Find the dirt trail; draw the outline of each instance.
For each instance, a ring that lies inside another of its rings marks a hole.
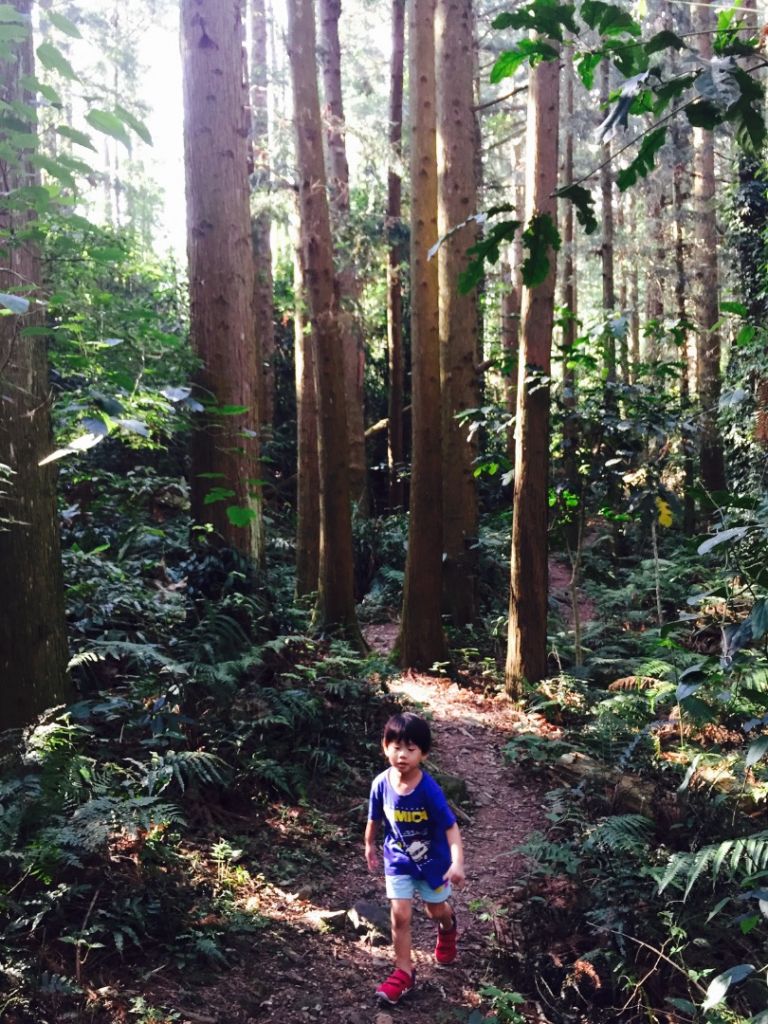
[[[514,731],[527,728],[540,729],[541,722],[514,710],[506,699],[486,696],[446,681],[410,673],[392,683],[391,690],[417,705],[431,720],[435,743],[431,758],[438,769],[465,779],[472,805],[468,820],[460,820],[466,852],[468,882],[456,899],[460,936],[460,960],[450,968],[438,968],[433,961],[434,927],[417,906],[413,930],[418,990],[400,1007],[380,1007],[374,997],[374,988],[391,970],[391,946],[371,946],[365,938],[357,938],[347,927],[337,931],[317,927],[324,911],[350,908],[361,898],[387,908],[383,880],[366,873],[362,845],[341,852],[333,882],[308,899],[286,892],[271,905],[270,916],[283,927],[284,940],[281,950],[272,949],[254,968],[269,990],[242,1020],[294,1024],[315,1020],[354,1024],[384,1024],[408,1017],[409,1024],[435,1024],[462,1021],[479,1002],[478,989],[491,981],[489,966],[489,940],[493,924],[481,915],[496,906],[514,881],[519,864],[511,850],[541,824],[542,789],[505,764],[501,750]],[[372,627],[366,635],[371,646],[384,648],[390,641],[386,627]]]

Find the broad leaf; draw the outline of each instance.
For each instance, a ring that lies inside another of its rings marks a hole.
[[[578,27],[574,20],[575,6],[568,4],[561,4],[554,0],[533,0],[533,2],[514,11],[502,13],[492,22],[492,26],[497,29],[514,28],[527,30],[563,42],[562,28],[566,28],[574,34],[578,34]]]
[[[44,42],[37,48],[36,52],[40,61],[48,70],[57,71],[66,78],[73,81],[77,81],[78,77],[69,61],[59,49],[49,42]]]
[[[82,38],[79,28],[67,17],[52,10],[46,10],[46,16],[52,25],[59,30],[70,37],[78,39]]]
[[[29,311],[30,303],[28,299],[14,294],[0,293],[0,305],[8,309],[13,313],[19,315],[25,314]]]
[[[561,241],[556,225],[549,213],[535,213],[524,230],[522,237],[524,248],[528,250],[528,254],[522,263],[522,281],[528,287],[534,287],[544,281],[550,269],[550,259],[549,252],[550,248],[557,252],[560,248]]]
[[[699,555],[704,555],[723,543],[728,543],[735,540],[740,540],[745,536],[748,531],[748,527],[735,527],[722,531],[710,537],[697,547],[697,551]]]
[[[713,979],[707,989],[706,996],[701,1008],[705,1012],[722,1002],[731,985],[742,980],[754,972],[755,968],[750,964],[741,964],[733,966]]]
[[[25,75],[20,80],[23,88],[31,92],[36,92],[40,94],[52,104],[57,107],[62,107],[62,101],[58,92],[51,86],[42,82],[35,75]]]
[[[87,134],[71,127],[67,125],[59,125],[56,130],[58,134],[81,146],[89,149],[95,152],[98,152],[91,139]]]
[[[667,127],[663,126],[651,132],[643,138],[640,148],[634,160],[624,169],[617,174],[617,184],[620,191],[625,191],[636,183],[639,178],[646,177],[653,168],[656,155],[666,141]]]
[[[232,525],[243,527],[247,526],[257,517],[258,513],[253,508],[238,506],[228,506],[226,510],[227,518]]]
[[[138,118],[119,104],[115,104],[115,115],[126,124],[130,128],[148,145],[152,145],[152,138],[150,133],[145,124]]]
[[[76,181],[70,170],[65,167],[58,161],[40,153],[31,155],[30,161],[33,165],[43,170],[49,175],[60,181],[65,185],[71,188],[76,187]]]
[[[649,41],[644,44],[644,48],[647,54],[651,55],[664,49],[671,47],[677,50],[683,49],[686,45],[682,38],[669,30],[662,30],[655,34]]]
[[[86,116],[86,120],[97,130],[114,138],[123,143],[126,147],[130,148],[130,140],[125,128],[124,123],[114,114],[110,112],[98,109],[91,109]]]
[[[494,264],[498,261],[500,254],[500,247],[503,243],[512,241],[517,230],[521,226],[521,221],[512,220],[500,222],[492,226],[484,237],[466,252],[470,259],[465,270],[459,276],[459,291],[464,295],[481,282],[483,275],[485,261]]]
[[[594,83],[594,74],[596,69],[605,57],[601,50],[598,52],[587,52],[574,56],[578,73],[581,80],[586,89],[591,89]]]
[[[642,33],[640,27],[626,10],[616,5],[606,3],[601,0],[584,0],[581,9],[581,14],[586,23],[602,35],[607,36],[621,34],[629,34],[633,36],[638,36]]]
[[[745,758],[745,766],[748,768],[757,763],[768,751],[768,736],[763,736],[753,743],[749,748]]]
[[[95,446],[103,440],[106,434],[89,432],[74,439],[66,446],[53,452],[38,463],[39,467],[45,465],[62,458],[70,454],[83,452]]]
[[[752,625],[752,635],[755,640],[761,639],[768,631],[768,601],[764,598],[760,598],[754,604],[750,614],[750,618]]]
[[[544,60],[549,61],[557,59],[559,55],[554,47],[540,39],[522,38],[514,49],[501,54],[491,70],[490,79],[491,83],[497,83],[503,79],[512,75],[527,61],[532,67]]]
[[[581,185],[573,184],[559,189],[556,194],[560,198],[570,200],[575,206],[578,219],[587,234],[591,234],[597,229],[598,225],[594,209],[594,199],[590,191]]]
[[[702,99],[693,101],[684,107],[684,112],[689,122],[693,127],[697,127],[709,130],[713,129],[723,121],[724,116],[721,110],[714,104],[711,101]]]

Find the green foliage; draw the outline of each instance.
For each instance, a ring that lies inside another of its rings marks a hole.
[[[662,127],[656,129],[644,137],[637,154],[630,164],[617,174],[617,184],[620,191],[624,191],[634,185],[639,178],[646,177],[654,167],[656,155],[666,141],[667,127]]]

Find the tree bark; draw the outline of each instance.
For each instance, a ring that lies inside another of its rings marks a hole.
[[[67,650],[54,466],[38,464],[52,449],[46,344],[44,337],[22,336],[22,327],[40,324],[39,307],[32,306],[33,312],[23,318],[12,316],[0,317],[0,579],[0,730],[25,726],[46,709],[73,697],[66,669]],[[0,290],[35,300],[40,282],[40,258],[34,243],[28,238],[15,244],[5,241],[0,266]],[[5,104],[32,103],[34,98],[23,91],[21,76],[35,73],[31,31],[27,39],[14,45],[14,55],[0,65],[0,95]],[[18,159],[0,159],[0,174],[5,192],[38,184],[36,173],[19,150]],[[35,217],[29,210],[9,209],[0,202],[0,230],[7,241],[23,234]],[[29,19],[32,0],[15,0],[14,8]],[[13,141],[1,136],[4,148],[15,149]]]
[[[268,433],[273,425],[275,392],[274,368],[275,348],[271,235],[272,224],[268,206],[270,185],[268,68],[268,28],[265,0],[250,0],[251,34],[251,75],[252,140],[254,165],[253,184],[260,208],[253,219],[252,228],[255,268],[255,284],[254,307],[257,339],[261,339],[259,385],[259,404],[262,426]]]
[[[426,257],[437,238],[437,199],[434,20],[435,0],[412,0],[409,24],[411,166],[411,247],[412,465],[408,543],[401,628],[397,648],[401,666],[427,669],[448,656],[441,618],[442,572],[442,523],[440,514],[442,491],[440,375],[437,264]]]
[[[197,524],[210,526],[217,542],[233,548],[255,562],[262,561],[263,533],[259,484],[259,421],[257,376],[260,358],[254,323],[254,268],[250,221],[248,169],[249,111],[245,62],[242,0],[182,0],[182,52],[184,71],[185,143],[191,339],[202,366],[197,378],[198,393],[205,406],[192,440],[191,494],[192,514]]]
[[[339,20],[341,13],[341,0],[320,0],[320,52],[325,99],[325,119],[328,156],[328,181],[338,264],[339,312],[344,358],[344,376],[346,397],[349,452],[349,484],[351,498],[362,512],[368,511],[366,455],[364,433],[364,347],[360,328],[355,311],[360,295],[359,275],[348,254],[349,246],[345,245],[342,236],[349,224],[350,204],[349,170],[346,152],[345,125],[341,79],[341,50],[339,38]]]
[[[477,496],[473,471],[477,445],[467,439],[467,425],[457,420],[457,414],[478,406],[478,306],[476,290],[464,295],[459,292],[459,275],[467,264],[466,249],[477,240],[477,229],[466,228],[442,244],[438,254],[440,356],[440,384],[442,408],[443,488],[443,583],[444,607],[455,626],[467,625],[475,617],[475,551],[478,526]],[[472,110],[474,99],[474,68],[473,13],[471,0],[437,0],[435,18],[437,127],[438,231],[439,237],[476,211],[477,193],[475,158],[477,131]]]
[[[548,560],[549,386],[544,382],[550,375],[556,269],[555,254],[550,252],[550,269],[546,280],[535,288],[524,288],[517,408],[514,507],[512,538],[508,644],[504,683],[510,696],[519,697],[523,681],[535,682],[547,675]],[[557,207],[554,195],[557,185],[559,113],[559,61],[540,62],[529,74],[527,137],[526,222],[535,214],[548,215],[556,223]]]
[[[717,419],[721,386],[721,341],[716,325],[719,319],[719,303],[717,253],[719,245],[716,222],[716,208],[714,137],[712,132],[696,128],[694,132],[694,207],[696,216],[698,249],[694,290],[695,312],[698,328],[697,387],[700,410],[700,438],[699,453],[701,478],[708,491],[717,491],[726,489],[725,470],[722,443]],[[693,15],[696,43],[703,60],[712,58],[712,34],[716,24],[713,6],[695,7]]]
[[[405,0],[392,0],[392,37],[390,75],[389,121],[390,166],[388,172],[387,220],[388,243],[387,264],[387,340],[389,375],[388,416],[388,456],[389,506],[393,509],[405,506],[405,489],[403,475],[405,458],[403,413],[404,389],[403,309],[401,267],[404,259],[401,212],[402,179],[398,170],[402,152]]]
[[[318,454],[318,407],[315,380],[314,344],[311,335],[311,327],[308,322],[302,262],[302,245],[299,226],[294,262],[294,342],[297,421],[297,518],[296,541],[296,594],[300,597],[318,591],[320,546],[320,484]]]
[[[577,315],[576,242],[574,208],[573,202],[566,202],[563,229],[563,270],[562,295],[567,317],[563,333],[563,450],[564,473],[568,490],[575,495],[581,494],[581,483],[578,473],[578,420],[576,394],[576,371],[571,359],[577,335]],[[572,53],[568,50],[564,63],[566,114],[564,139],[563,184],[566,185],[574,180],[574,134],[572,128],[574,109],[574,74]],[[578,523],[576,518],[567,531],[569,544],[573,550],[577,542]]]
[[[322,146],[322,134],[315,51],[315,27],[312,0],[288,0],[288,45],[293,87],[301,222],[302,257],[315,357],[315,378],[319,415],[320,514],[320,555],[318,597],[314,626],[321,632],[339,633],[362,648],[363,644],[357,621],[353,588],[353,554],[348,469],[348,451],[342,344],[339,328],[339,298],[333,263],[333,249]]]

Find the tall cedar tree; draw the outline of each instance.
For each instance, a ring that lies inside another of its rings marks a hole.
[[[405,0],[392,0],[392,33],[390,75],[389,121],[389,142],[390,146],[387,194],[387,223],[388,242],[387,265],[387,338],[389,381],[388,406],[388,464],[389,506],[394,509],[405,505],[403,466],[405,458],[403,416],[404,376],[404,355],[402,321],[403,311],[401,266],[403,259],[401,210],[402,180],[399,172],[402,144],[405,14]]]
[[[0,658],[0,730],[29,724],[40,712],[72,696],[66,671],[67,652],[54,467],[38,464],[52,449],[46,340],[42,337],[21,335],[22,327],[40,325],[37,312],[23,318],[8,315],[0,319],[0,462],[11,471],[7,483],[0,477]],[[31,236],[33,215],[28,211],[0,206],[0,230],[5,240],[0,255],[0,290],[33,298],[40,282],[40,258]],[[31,110],[35,99],[22,89],[21,77],[35,73],[31,31],[24,40],[14,45],[14,58],[0,64],[0,94],[4,105],[27,104],[22,110]],[[5,193],[39,184],[31,163],[4,156],[0,168]],[[32,0],[16,0],[14,7],[29,22]],[[0,134],[5,153],[16,149],[11,140]],[[26,130],[32,134],[35,130],[31,121]]]
[[[442,534],[440,513],[442,490],[440,372],[437,261],[428,259],[428,252],[437,240],[437,197],[434,18],[436,0],[412,0],[409,21],[409,65],[411,153],[410,169],[411,191],[411,242],[410,246],[412,383],[412,462],[409,529],[401,627],[397,648],[401,665],[428,669],[434,662],[447,660],[447,648],[441,621],[442,577]]]
[[[696,215],[698,251],[695,262],[696,274],[694,293],[694,307],[698,330],[697,389],[701,412],[700,427],[700,471],[703,484],[710,491],[724,490],[726,486],[723,450],[717,419],[721,386],[721,342],[717,324],[719,319],[718,270],[717,260],[719,244],[716,221],[716,198],[714,137],[712,132],[697,128],[694,132],[694,207]],[[716,27],[714,7],[702,4],[693,10],[694,29],[700,33],[696,38],[700,55],[705,60],[712,59],[712,35]]]
[[[576,240],[574,206],[571,202],[565,202],[563,213],[563,244],[562,299],[567,317],[563,330],[563,467],[566,484],[571,493],[580,495],[582,489],[578,469],[578,418],[576,389],[577,385],[574,355],[577,335],[577,281]],[[571,50],[566,50],[563,71],[565,87],[565,129],[563,135],[564,148],[562,174],[563,185],[567,185],[574,180],[574,65]],[[578,544],[578,523],[576,517],[567,527],[567,539],[573,557]]]
[[[263,538],[259,478],[258,374],[261,363],[254,319],[255,278],[250,221],[248,169],[249,110],[245,60],[242,0],[182,0],[181,12],[185,118],[184,133],[186,177],[191,338],[202,367],[196,380],[205,408],[192,440],[191,492],[193,517],[199,525],[210,524],[218,541],[238,550],[252,561],[261,561]]]
[[[348,450],[341,335],[339,328],[339,298],[333,263],[333,252],[322,145],[322,134],[315,51],[315,24],[312,0],[288,0],[288,44],[293,90],[301,224],[302,261],[313,342],[319,417],[320,498],[320,562],[315,626],[321,631],[338,632],[362,648],[363,644],[357,623],[353,587],[353,554],[348,472]]]
[[[368,505],[363,400],[364,352],[358,320],[354,311],[360,295],[358,276],[347,246],[342,241],[342,231],[348,226],[350,211],[350,193],[349,170],[346,152],[345,124],[341,78],[341,49],[339,37],[339,21],[341,14],[341,0],[320,0],[320,52],[325,100],[325,120],[327,144],[329,188],[336,240],[339,298],[339,320],[343,347],[349,454],[350,495],[361,511],[367,511]]]
[[[467,625],[475,616],[475,558],[478,512],[473,464],[476,451],[468,439],[468,427],[456,415],[479,405],[478,372],[478,309],[476,289],[464,295],[459,291],[459,277],[467,262],[466,249],[477,240],[477,227],[454,236],[441,246],[438,257],[441,396],[442,406],[443,481],[443,573],[444,607],[455,625]],[[477,193],[475,156],[477,132],[473,111],[473,88],[474,52],[472,0],[437,0],[435,25],[437,96],[437,118],[438,232],[441,236],[476,211]]]
[[[307,308],[302,261],[301,236],[299,227],[294,260],[294,349],[297,425],[296,595],[302,597],[318,590],[320,538],[320,502],[318,432],[318,410],[315,380],[314,344],[311,335],[311,327],[307,320]]]
[[[515,467],[508,644],[504,684],[511,695],[519,697],[523,680],[537,681],[547,674],[548,559],[549,379],[550,374],[556,268],[555,253],[550,250],[550,268],[544,283],[524,290],[522,303],[520,359],[517,402]],[[556,222],[557,202],[553,195],[557,186],[559,114],[559,61],[541,62],[529,72],[527,127],[526,223],[535,215],[547,215]]]
[[[274,417],[275,388],[274,369],[275,348],[271,235],[272,220],[269,211],[263,206],[270,187],[268,65],[267,40],[268,28],[265,0],[250,0],[251,50],[250,79],[251,83],[252,137],[254,172],[254,185],[261,208],[254,217],[252,227],[255,268],[255,285],[254,308],[256,324],[256,337],[261,341],[259,385],[259,407],[261,422],[267,428],[271,427]]]

